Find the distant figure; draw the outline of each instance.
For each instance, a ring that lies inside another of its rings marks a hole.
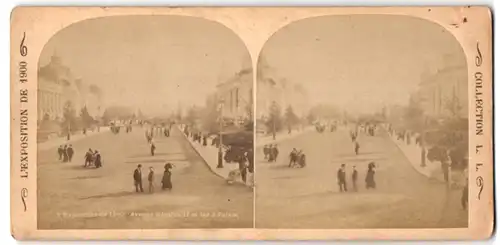
[[[68,162],[68,161],[69,157],[68,159],[67,145],[65,145],[63,149],[63,162]]]
[[[253,175],[254,170],[254,166],[253,151],[251,150],[245,153],[245,154],[248,164],[248,172],[252,173]]]
[[[205,134],[203,137],[203,146],[207,146],[207,137]]]
[[[167,190],[171,191],[173,186],[172,187],[171,177],[172,173],[170,171],[171,167],[172,169],[172,164],[168,163],[164,166],[164,174],[162,180],[162,188],[163,190],[167,189]]]
[[[151,155],[154,156],[156,147],[154,143],[152,142],[151,141],[150,152],[151,150]]]
[[[297,162],[298,153],[296,149],[297,148],[292,148],[294,149],[290,152],[289,156],[290,160],[288,168],[289,166],[290,168],[294,166]]]
[[[153,167],[150,167],[150,171],[148,175],[149,188],[147,189],[149,189],[149,193],[153,193],[154,191],[154,171]]]
[[[272,161],[276,162],[279,154],[278,146],[276,143],[271,149]]]
[[[448,184],[449,180],[449,166],[446,162],[442,162],[441,165],[442,170],[444,179],[447,184]]]
[[[352,179],[353,189],[356,193],[358,189],[357,186],[358,173],[356,169],[356,166],[353,166]]]
[[[141,170],[142,166],[140,163],[135,170],[133,175],[136,192],[144,192],[142,184],[142,174]]]
[[[370,189],[371,188],[375,189],[376,188],[376,184],[374,176],[375,176],[375,169],[374,171],[375,166],[374,162],[370,162],[368,166],[368,169],[365,180],[366,185],[366,189]]]
[[[462,208],[465,210],[467,210],[468,204],[468,178],[466,178],[465,185],[463,188],[461,200]]]
[[[71,162],[74,154],[74,151],[71,144],[70,144],[68,148],[67,149],[68,158],[69,162]]]
[[[240,156],[238,160],[239,168],[241,175],[243,183],[246,183],[247,172],[247,168],[245,158],[241,156]]]
[[[338,169],[337,174],[337,178],[340,192],[347,192],[346,181],[345,164],[343,164],[342,163],[341,168]]]
[[[359,150],[360,146],[358,142],[356,140],[354,143],[354,150],[356,155],[360,154],[359,153]]]
[[[92,164],[93,158],[94,153],[93,152],[91,148],[89,148],[89,149],[86,153],[84,157],[85,161],[84,167],[90,166]]]
[[[62,145],[60,145],[58,149],[59,160],[61,161],[63,158],[64,153],[64,149]]]
[[[102,167],[102,162],[100,153],[96,150],[95,149],[94,156],[94,164],[96,168],[98,168]]]
[[[265,160],[269,159],[270,153],[270,146],[268,145],[264,145],[263,149],[264,157]]]
[[[303,168],[306,166],[306,157],[304,153],[301,152],[303,151],[299,151],[297,154],[297,160],[299,164],[300,167]]]

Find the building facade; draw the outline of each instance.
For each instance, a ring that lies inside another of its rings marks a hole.
[[[464,118],[468,118],[468,93],[467,70],[466,65],[456,65],[452,66],[449,66],[434,73],[424,77],[416,94],[420,102],[420,104],[425,114],[430,117],[438,119],[453,116]]]
[[[46,66],[40,67],[38,74],[39,81],[37,95],[38,93],[38,120],[41,120],[45,118],[52,120],[59,120],[63,118],[64,107],[66,103],[71,102],[75,110],[79,110],[81,108],[80,93],[75,83],[69,68],[63,65],[61,59],[57,56],[53,56],[50,61]]]
[[[257,119],[264,119],[268,116],[271,105],[275,102],[277,103],[283,114],[286,110],[290,105],[291,106],[296,115],[300,117],[306,117],[310,108],[308,94],[306,90],[299,84],[289,82],[283,79],[277,80],[270,78],[258,79],[257,84]]]
[[[217,86],[216,96],[211,98],[213,104],[213,100],[217,100],[217,103],[221,105],[221,113],[224,118],[233,120],[238,123],[241,123],[245,120],[253,120],[252,116],[253,112],[253,76],[252,69],[246,69],[236,74],[225,82],[222,83]]]
[[[64,65],[60,57],[53,55],[50,61],[47,65],[39,68],[38,75],[39,80],[37,93],[38,97],[38,114],[37,118],[39,121],[47,118],[50,120],[62,120],[65,106],[69,101],[75,111],[78,117],[81,110],[85,105],[90,115],[96,117],[101,116],[102,113],[101,106],[102,95],[96,86],[86,86],[81,79],[75,79],[69,68]]]

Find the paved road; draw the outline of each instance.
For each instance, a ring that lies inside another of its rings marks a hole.
[[[77,153],[72,163],[62,163],[57,160],[56,149],[39,151],[38,184],[38,225],[40,229],[84,229],[114,228],[118,229],[157,228],[243,228],[253,227],[253,193],[251,188],[236,185],[228,187],[222,178],[214,175],[179,132],[174,130],[170,138],[156,138],[157,153],[154,157],[149,155],[149,149],[142,130],[136,127],[130,135],[123,132],[117,135],[105,133],[77,141],[73,145]],[[103,159],[103,168],[97,169],[83,168],[83,155],[89,147],[100,151]],[[173,191],[160,191],[160,183],[165,161],[173,162],[177,166],[173,171]],[[135,193],[132,174],[138,163],[143,165],[143,183],[146,193]],[[147,193],[147,174],[151,165],[156,171],[156,192],[152,194]]]
[[[414,228],[467,227],[467,212],[462,209],[460,204],[461,190],[448,190],[443,184],[434,182],[414,170],[399,149],[382,133],[373,137],[361,135],[359,140],[361,146],[360,155],[356,156],[347,129],[341,129],[335,133],[328,132],[322,133],[310,132],[279,144],[280,156],[276,163],[264,162],[262,149],[257,149],[256,224],[257,228]],[[356,164],[359,174],[358,186],[359,192],[340,193],[336,180],[336,172],[342,163],[347,164],[348,188],[352,189],[351,178],[352,166]],[[308,166],[303,169],[288,169],[288,155],[294,146],[306,153]],[[365,190],[363,182],[369,161],[375,161],[377,167],[375,176],[377,184],[377,190]]]

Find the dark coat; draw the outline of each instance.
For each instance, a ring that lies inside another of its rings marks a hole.
[[[164,174],[162,180],[162,188],[165,189],[172,189],[171,174],[171,172],[169,171],[164,171]]]
[[[337,172],[337,178],[339,183],[344,183],[346,180],[346,174],[344,170],[340,168]]]
[[[133,177],[136,182],[141,182],[142,180],[142,175],[141,171],[138,170],[140,169],[135,169],[134,172]]]

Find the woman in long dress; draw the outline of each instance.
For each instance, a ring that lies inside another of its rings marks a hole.
[[[368,166],[368,169],[365,180],[366,184],[366,189],[370,189],[371,188],[375,189],[376,187],[376,183],[374,178],[375,172],[374,167],[375,169],[375,165],[374,162],[370,162]]]
[[[171,178],[172,172],[171,174],[170,170],[172,167],[173,166],[169,163],[167,163],[164,168],[164,174],[162,180],[162,188],[163,190],[168,189],[169,191],[171,190],[173,186],[172,185]]]

